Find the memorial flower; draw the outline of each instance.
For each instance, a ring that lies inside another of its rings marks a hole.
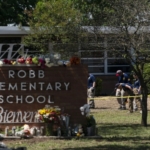
[[[59,118],[61,114],[61,109],[57,106],[52,107],[48,105],[46,105],[43,109],[39,109],[37,112],[36,116],[35,116],[37,120],[41,121],[39,122],[52,123],[58,123],[59,122]]]
[[[19,64],[24,64],[26,60],[25,59],[24,57],[20,57],[22,58],[18,58],[17,61]]]
[[[81,63],[80,60],[80,58],[79,57],[75,55],[76,56],[72,56],[70,59],[71,66],[72,65],[77,65]]]

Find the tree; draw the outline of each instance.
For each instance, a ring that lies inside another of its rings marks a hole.
[[[79,3],[85,3],[85,5],[80,7],[83,12],[86,12],[86,8],[92,14],[93,18],[89,21],[93,23],[91,24],[87,21],[87,26],[83,26],[82,28],[85,34],[81,34],[84,38],[88,37],[92,37],[92,41],[94,42],[94,47],[101,48],[101,44],[97,39],[102,37],[110,40],[112,44],[108,44],[102,49],[109,52],[109,55],[115,56],[117,61],[117,57],[124,58],[124,62],[129,64],[132,70],[138,75],[142,88],[142,112],[143,110],[141,122],[142,126],[147,126],[147,106],[148,90],[148,86],[150,82],[150,70],[148,67],[150,63],[149,46],[150,36],[149,32],[150,26],[150,4],[148,0],[123,0],[105,1],[103,9],[100,9],[100,5],[93,5],[90,9],[89,5],[98,2],[93,0],[86,2],[84,0]],[[90,45],[87,40],[81,41],[80,39],[80,43],[89,47]],[[105,19],[102,19],[103,14],[105,14]],[[103,2],[103,1],[99,1],[99,4]],[[89,52],[89,56],[91,55]]]
[[[105,25],[107,21],[107,11],[108,13],[111,9],[109,1],[103,0],[73,0],[75,7],[76,8],[80,10],[83,14],[82,25],[84,26],[88,25],[86,26],[94,26],[99,25],[97,26]]]
[[[118,46],[116,47],[120,47],[123,48],[119,51],[112,47],[112,51],[114,51],[114,53],[117,53],[126,59],[130,65],[133,71],[138,75],[142,88],[142,116],[141,123],[143,126],[147,126],[147,107],[148,89],[148,85],[150,81],[150,75],[149,77],[150,70],[146,69],[148,64],[150,63],[149,46],[150,36],[149,32],[150,26],[150,4],[148,0],[134,0],[136,1],[128,0],[115,0],[111,5],[113,11],[109,14],[110,18],[109,19],[110,21],[111,31],[114,35],[113,40],[114,44]]]
[[[51,42],[52,43],[68,43],[73,41],[73,43],[77,43],[78,41],[78,36],[80,29],[80,24],[82,16],[80,12],[76,9],[75,9],[73,4],[71,0],[50,0],[44,1],[46,0],[42,0],[37,3],[37,4],[35,9],[33,13],[32,19],[30,20],[30,24],[31,34],[25,38],[25,44],[29,46],[32,46],[36,48],[41,52],[43,52],[43,53],[48,51],[47,44],[47,43]],[[62,49],[63,53],[67,50],[64,48]],[[72,44],[70,51],[74,49]],[[76,47],[76,51],[78,50]]]
[[[8,24],[17,24],[21,23],[23,25],[28,25],[28,21],[29,21],[28,19],[30,18],[30,14],[32,14],[32,12],[38,0],[0,0],[0,25],[2,26],[6,26]]]
[[[104,3],[103,7],[101,8],[100,4],[105,1],[92,0],[86,1],[82,0],[82,1],[75,0],[76,4],[71,0],[51,0],[43,1],[42,0],[38,2],[35,11],[34,9],[33,17],[30,23],[32,34],[26,38],[26,44],[30,44],[38,48],[43,51],[47,51],[43,45],[48,42],[52,42],[56,43],[59,41],[66,43],[71,41],[82,42],[82,37],[87,37],[91,36],[95,42],[96,46],[100,48],[100,44],[97,38],[107,36],[111,40],[113,44],[104,48],[111,51],[108,52],[112,55],[122,57],[130,65],[132,70],[138,75],[142,88],[142,116],[141,123],[143,126],[147,126],[147,108],[148,86],[150,79],[149,75],[150,71],[147,67],[150,63],[149,48],[148,42],[150,41],[149,37],[150,21],[150,4],[148,0],[120,0],[108,1]],[[86,40],[83,42],[88,48],[89,46]],[[89,11],[91,15],[91,18],[87,15]],[[102,16],[107,16],[103,20]],[[82,17],[81,11],[84,15]],[[92,5],[92,7],[89,6]]]

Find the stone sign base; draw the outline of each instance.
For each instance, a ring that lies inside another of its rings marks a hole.
[[[35,119],[35,115],[38,110],[43,108],[47,105],[54,106],[58,106],[61,108],[61,112],[70,116],[69,126],[73,126],[75,124],[82,124],[85,120],[85,116],[81,116],[80,107],[87,103],[87,77],[88,73],[87,70],[87,66],[83,65],[74,65],[76,66],[64,67],[65,66],[46,67],[43,69],[36,66],[8,66],[4,67],[4,66],[0,67],[1,78],[0,79],[0,130],[4,130],[7,125],[11,128],[14,126],[22,126],[27,123],[30,127],[35,126],[41,127],[39,126],[43,125]]]

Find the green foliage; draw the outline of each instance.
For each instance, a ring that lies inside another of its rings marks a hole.
[[[143,81],[145,86],[147,87],[148,93],[150,93],[150,75],[149,77],[150,73],[150,63],[145,63],[144,65],[140,64],[133,65],[133,71],[132,69],[130,76],[131,74],[132,81],[134,81],[133,76],[134,73],[137,74],[138,78],[140,75],[141,74],[144,81]],[[139,72],[138,70],[139,68]]]
[[[144,79],[146,82],[146,84],[148,89],[148,93],[150,93],[150,76],[149,78],[150,72],[150,63],[148,63],[144,65],[144,72],[143,73]]]
[[[44,1],[40,0],[37,4],[35,9],[33,13],[32,19],[30,20],[31,34],[27,36],[24,42],[26,45],[35,47],[41,51],[48,51],[48,47],[47,43],[49,42],[54,43],[66,43],[71,42],[76,43],[78,39],[77,37],[80,30],[81,14],[78,10],[74,8],[72,1],[68,0],[50,0]]]
[[[38,0],[27,0],[29,1],[25,0],[1,0],[0,3],[0,25],[3,26],[8,26],[6,25],[12,23],[17,24],[21,23],[23,25],[28,25],[28,23],[30,16],[31,15],[34,8]]]
[[[54,132],[53,134],[53,124],[51,123],[45,123],[45,135],[48,136],[53,136]]]
[[[107,19],[107,13],[111,11],[110,2],[105,0],[73,0],[75,4],[74,4],[76,8],[80,10],[83,14],[82,26],[83,25],[91,25],[89,26],[94,25],[92,26],[99,25],[97,26],[105,25],[108,20]]]
[[[101,94],[102,86],[102,79],[98,78],[96,80],[96,87],[95,92],[95,96],[99,96]]]
[[[86,117],[86,127],[96,126],[94,125],[96,125],[96,121],[93,115],[90,115]]]

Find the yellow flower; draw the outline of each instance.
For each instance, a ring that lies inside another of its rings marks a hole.
[[[80,133],[78,133],[75,135],[79,137],[80,135]]]
[[[61,109],[57,107],[56,108],[54,107],[49,107],[51,108],[46,108],[40,109],[38,110],[38,114],[43,116],[44,115],[48,116],[50,114],[53,112],[55,112],[58,116],[60,113],[60,111]]]
[[[38,113],[42,115],[46,113],[45,109],[41,109],[37,112],[40,112]]]

